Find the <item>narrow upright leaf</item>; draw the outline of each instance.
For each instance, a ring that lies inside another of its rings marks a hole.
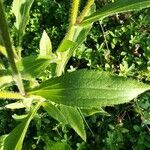
[[[38,95],[56,103],[62,104],[70,106],[85,107],[98,107],[107,106],[124,103],[128,102],[133,99],[137,97],[140,94],[150,89],[150,85],[147,85],[134,80],[123,77],[122,77],[115,75],[111,75],[110,73],[90,70],[91,71],[85,70],[80,70],[82,71],[77,71],[69,73],[67,73],[63,76],[48,80],[44,82],[38,87],[33,89],[32,91],[28,92],[29,95],[33,94],[34,95]]]
[[[51,41],[45,30],[44,29],[41,40],[40,41],[40,56],[50,56],[52,53],[52,46]]]
[[[35,115],[37,111],[41,105],[40,101],[33,109],[28,116],[28,117],[25,118],[22,122],[23,123],[21,123],[9,134],[8,135],[3,141],[4,142],[0,145],[4,146],[2,148],[2,150],[20,150],[22,149],[23,141],[29,125],[31,121]]]
[[[149,7],[150,7],[150,0],[118,0],[113,3],[107,5],[101,8],[101,9],[87,17],[81,22],[81,26],[87,25],[104,18],[110,16],[111,16],[117,13],[121,13],[129,11],[131,11],[144,8]]]
[[[15,25],[18,33],[18,37],[19,41],[17,42],[21,42],[20,39],[21,41],[23,34],[24,36],[25,28],[29,20],[29,12],[32,5],[34,1],[35,0],[14,0],[13,2],[12,9],[13,13],[14,13],[16,18],[16,22]]]

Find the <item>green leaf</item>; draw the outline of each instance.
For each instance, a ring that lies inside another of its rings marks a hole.
[[[16,22],[15,25],[18,33],[18,37],[19,41],[18,41],[20,44],[23,34],[24,36],[25,28],[29,20],[29,12],[32,5],[34,1],[35,0],[14,0],[12,6],[12,10],[16,18]]]
[[[99,20],[109,16],[111,16],[117,13],[121,13],[129,11],[131,11],[144,8],[149,7],[150,7],[150,0],[118,0],[113,3],[107,5],[102,8],[98,11],[85,18],[81,23],[80,25],[82,26],[91,24],[92,23]]]
[[[57,108],[59,107],[49,102],[43,102],[42,105],[49,115],[50,116],[58,121],[63,123],[66,124],[67,124],[67,121],[64,115],[60,110],[61,109]]]
[[[41,74],[42,73],[43,73],[46,68],[51,62],[49,57],[42,57],[32,56],[28,56],[21,59],[21,60],[17,62],[18,69],[21,73],[23,78],[26,79],[31,79],[35,77],[39,77]]]
[[[150,85],[143,84],[131,79],[126,78],[115,75],[111,75],[111,74],[106,72],[96,71],[80,70],[82,71],[77,71],[69,73],[67,73],[63,76],[48,80],[44,82],[38,87],[33,89],[33,90],[27,93],[30,95],[38,95],[43,97],[48,100],[52,101],[56,103],[62,104],[70,106],[85,107],[96,107],[109,106],[117,104],[126,103],[135,98],[140,94],[150,89]]]
[[[52,46],[51,41],[45,30],[44,29],[41,40],[40,41],[40,56],[50,56],[52,53]]]
[[[86,140],[86,134],[84,124],[83,119],[80,113],[77,108],[65,106],[66,105],[60,105],[60,109],[63,114],[64,114],[66,119],[68,123],[77,133],[85,142]]]
[[[84,127],[84,123],[82,117],[77,109],[72,107],[68,107],[64,105],[61,105],[57,106],[52,104],[48,102],[44,102],[42,105],[49,115],[60,122],[62,122],[62,123],[70,125],[77,133],[82,139],[86,141],[86,135]]]
[[[13,82],[14,81],[9,71],[4,69],[0,69],[0,87],[2,87],[6,85],[7,84],[9,84]]]
[[[5,105],[5,109],[6,108],[14,110],[12,109],[18,109],[25,108],[25,105],[21,102],[14,102],[16,103],[12,103]]]
[[[3,142],[5,142],[1,145],[3,145],[3,149],[1,150],[21,150],[22,148],[23,141],[29,125],[31,121],[35,115],[37,111],[40,107],[41,106],[41,102],[39,102],[33,109],[30,113],[27,118],[24,119],[13,131],[9,134],[8,135],[4,140]]]

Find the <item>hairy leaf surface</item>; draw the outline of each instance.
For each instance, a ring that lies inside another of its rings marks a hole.
[[[103,8],[87,17],[82,21],[84,22],[81,22],[81,26],[87,25],[104,18],[110,16],[111,16],[117,13],[121,13],[129,11],[131,11],[144,8],[149,7],[150,7],[150,0],[118,0],[113,3],[107,5],[103,7]]]
[[[48,80],[44,82],[38,87],[33,89],[32,91],[28,92],[28,94],[38,95],[56,103],[62,104],[70,106],[85,107],[98,107],[107,106],[124,103],[128,102],[133,99],[137,97],[140,94],[150,89],[150,85],[146,85],[142,83],[140,83],[134,80],[118,76],[112,75],[106,72],[97,71],[79,70],[81,71],[70,72],[72,73],[67,73],[63,76]]]

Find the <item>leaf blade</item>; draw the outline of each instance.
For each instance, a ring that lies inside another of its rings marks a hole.
[[[107,5],[102,8],[98,11],[85,18],[81,23],[80,25],[83,26],[87,25],[104,18],[110,16],[111,16],[117,13],[121,13],[129,11],[131,11],[144,8],[149,7],[150,7],[150,0],[141,0],[139,1],[135,0],[119,0]]]
[[[109,106],[117,104],[125,103],[135,98],[142,93],[150,89],[150,85],[146,85],[142,83],[140,83],[134,80],[125,78],[123,77],[112,75],[110,73],[98,71],[94,71],[80,70],[82,71],[77,71],[69,73],[67,73],[63,76],[48,80],[44,82],[38,87],[27,93],[32,95],[33,94],[38,95],[56,103],[70,106],[83,107],[98,107]]]

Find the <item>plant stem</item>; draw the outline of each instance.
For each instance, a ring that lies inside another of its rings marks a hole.
[[[73,41],[73,37],[75,32],[76,27],[74,26],[76,22],[78,14],[78,11],[80,0],[71,0],[73,1],[71,7],[71,13],[70,18],[68,31],[64,39],[63,40],[67,39]],[[61,54],[61,61],[57,64],[56,73],[57,76],[61,76],[64,71],[66,65],[70,57],[70,54],[69,56],[70,51],[68,50],[64,52],[59,53]]]
[[[88,0],[85,6],[80,15],[77,19],[76,24],[80,24],[83,20],[84,18],[88,13],[91,7],[94,3],[94,0]]]
[[[4,91],[0,91],[0,99],[6,99],[15,100],[20,99],[18,100],[25,98],[19,93],[10,92]]]
[[[8,58],[10,65],[12,70],[13,76],[18,87],[21,94],[24,95],[25,95],[25,92],[21,76],[17,68],[14,58],[14,54],[13,49],[11,43],[10,37],[9,35],[8,26],[6,20],[4,11],[3,7],[2,0],[0,0],[0,34],[2,34],[2,37],[4,41],[4,45],[5,45]]]

